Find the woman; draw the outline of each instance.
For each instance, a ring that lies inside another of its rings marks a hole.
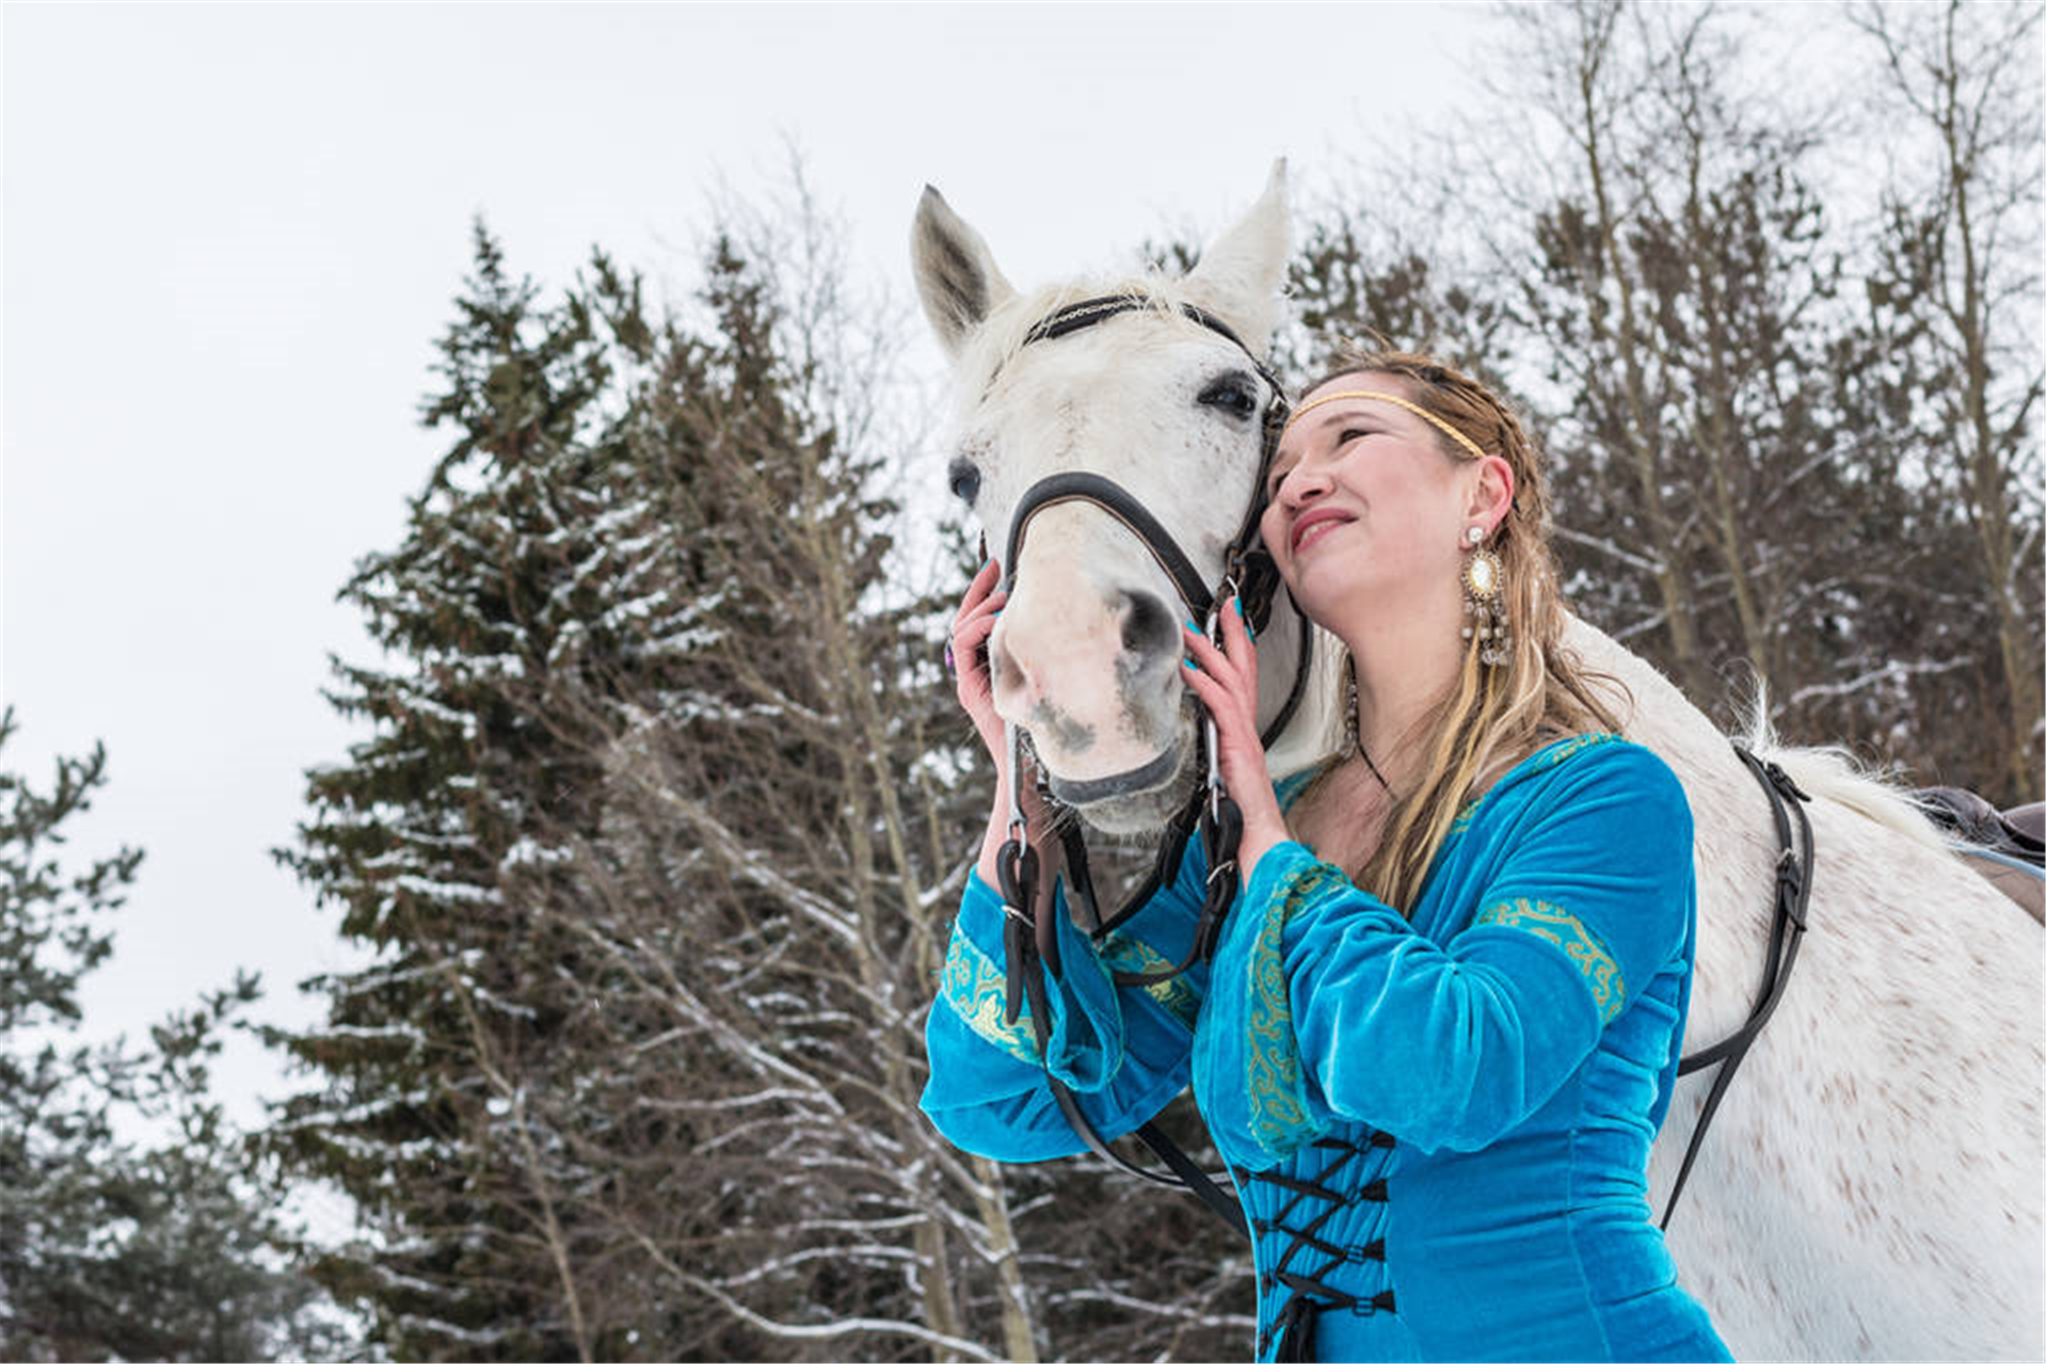
[[[1538,454],[1511,412],[1479,384],[1420,355],[1361,356],[1305,395],[1283,432],[1271,471],[1262,536],[1298,606],[1347,646],[1355,734],[1330,761],[1274,790],[1256,734],[1255,647],[1237,612],[1223,612],[1223,649],[1187,628],[1187,683],[1215,719],[1221,773],[1244,813],[1240,892],[1211,963],[1163,989],[1117,991],[1108,971],[1185,954],[1207,871],[1196,842],[1176,880],[1098,949],[1058,914],[1065,969],[1053,988],[1050,1054],[1040,1059],[1027,1018],[1010,1024],[999,1011],[1001,915],[992,859],[1006,833],[1006,786],[962,907],[928,1036],[932,1067],[924,1108],[958,1145],[999,1159],[1040,1159],[1081,1149],[1042,1082],[1045,1068],[1066,1082],[1102,1132],[1130,1132],[1191,1081],[1256,1232],[1259,1358],[1727,1359],[1704,1311],[1684,1292],[1646,1203],[1645,1163],[1674,1084],[1694,949],[1690,813],[1678,781],[1652,753],[1617,739],[1609,710],[1558,644],[1561,621]],[[977,654],[1002,604],[984,571],[954,621],[960,697],[1001,764],[1001,731]]]

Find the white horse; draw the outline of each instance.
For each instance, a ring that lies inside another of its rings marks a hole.
[[[1959,861],[1899,795],[1824,751],[1785,749],[1754,736],[1807,793],[1817,852],[1807,934],[1789,992],[1722,1102],[1669,1233],[1679,1271],[1737,1357],[1772,1359],[2041,1359],[2041,927]],[[967,499],[998,554],[1021,492],[1051,471],[1088,470],[1120,482],[1169,530],[1211,584],[1250,499],[1260,452],[1259,423],[1226,390],[1263,394],[1241,349],[1178,311],[1189,303],[1224,321],[1253,352],[1269,343],[1289,248],[1283,162],[1259,202],[1180,278],[1091,279],[1020,294],[1003,277],[982,238],[927,189],[915,220],[913,252],[921,301],[956,371],[951,487]],[[1049,505],[1031,523],[995,643],[998,707],[1006,699],[1058,794],[1094,829],[1124,835],[1156,829],[1190,792],[1195,708],[1178,679],[1176,623],[1186,615],[1170,579],[1127,528],[1094,504]],[[1779,842],[1766,796],[1720,732],[1667,679],[1593,627],[1573,619],[1566,638],[1587,664],[1619,678],[1633,694],[1624,732],[1660,754],[1682,778],[1695,816],[1699,943],[1686,1049],[1696,1052],[1744,1022],[1765,952]],[[1333,752],[1342,730],[1335,680],[1325,666],[1270,756],[1277,777]],[[1034,323],[1073,300],[1127,291],[1161,304],[1042,344],[1023,344]],[[1650,1167],[1659,1211],[1709,1086],[1709,1071],[1682,1081]],[[1282,604],[1260,639],[1260,697],[1269,717],[1289,682],[1301,620]]]

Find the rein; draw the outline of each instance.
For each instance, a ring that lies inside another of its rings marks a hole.
[[[1271,392],[1262,417],[1259,466],[1249,509],[1225,552],[1222,579],[1211,588],[1173,537],[1139,500],[1112,479],[1088,472],[1057,472],[1027,488],[1012,514],[1002,565],[1004,589],[1012,585],[1029,521],[1047,506],[1084,500],[1108,513],[1132,533],[1162,568],[1185,604],[1219,646],[1221,605],[1235,595],[1253,629],[1268,625],[1280,585],[1277,569],[1258,541],[1258,524],[1265,507],[1264,484],[1288,410],[1281,383],[1231,328],[1207,311],[1182,303],[1176,311],[1241,348]],[[1057,872],[1041,864],[1021,799],[1021,734],[1015,725],[1005,725],[1011,780],[1008,840],[996,856],[1005,908],[1006,1017],[1013,1025],[1027,1002],[1048,1086],[1072,1128],[1095,1154],[1148,1181],[1187,1189],[1247,1239],[1248,1228],[1238,1202],[1152,1122],[1134,1133],[1166,1165],[1169,1174],[1140,1165],[1117,1153],[1086,1118],[1072,1092],[1049,1071],[1050,1013],[1045,973],[1061,974],[1051,884]],[[1210,870],[1192,945],[1185,959],[1165,969],[1110,973],[1117,986],[1145,986],[1172,978],[1213,955],[1224,919],[1235,898],[1242,815],[1220,778],[1213,719],[1205,715],[1199,736],[1206,769],[1204,784],[1170,821],[1149,875],[1111,915],[1103,916],[1095,895],[1083,837],[1075,826],[1058,836],[1067,883],[1097,943],[1149,901],[1175,875],[1189,839],[1199,832]],[[1056,340],[1128,312],[1157,312],[1156,304],[1129,295],[1086,299],[1060,308],[1032,327],[1022,344]],[[1292,719],[1304,695],[1312,661],[1312,627],[1302,615],[1296,673],[1284,703],[1259,737],[1268,747]]]

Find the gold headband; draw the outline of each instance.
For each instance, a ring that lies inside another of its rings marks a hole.
[[[1306,413],[1323,404],[1342,399],[1367,399],[1389,402],[1409,411],[1426,421],[1460,444],[1475,458],[1481,459],[1485,457],[1484,451],[1466,435],[1439,417],[1408,400],[1389,393],[1366,390],[1350,390],[1324,395],[1293,410],[1280,436]]]

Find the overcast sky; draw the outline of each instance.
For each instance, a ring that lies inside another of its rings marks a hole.
[[[926,181],[983,230],[1018,285],[1121,259],[1134,242],[1188,227],[1212,233],[1250,202],[1281,153],[1310,184],[1318,168],[1368,158],[1399,127],[1475,94],[1462,68],[1483,11],[1435,6],[10,6],[0,13],[4,58],[0,475],[0,685],[21,726],[3,761],[45,783],[52,758],[106,742],[112,779],[78,832],[79,857],[125,842],[148,852],[109,962],[84,992],[94,1034],[139,1027],[249,966],[265,976],[264,1018],[298,1024],[314,1016],[296,982],[354,960],[308,895],[266,852],[291,840],[309,766],[338,760],[354,736],[321,699],[329,653],[373,659],[355,612],[333,600],[357,557],[396,544],[406,503],[446,441],[415,422],[479,212],[503,239],[512,268],[559,285],[598,243],[671,295],[686,292],[716,186],[763,196],[779,184],[790,141],[802,148],[814,188],[848,220],[855,273],[907,303],[909,216]],[[220,1076],[240,1118],[284,1090],[275,1065],[248,1048]]]

